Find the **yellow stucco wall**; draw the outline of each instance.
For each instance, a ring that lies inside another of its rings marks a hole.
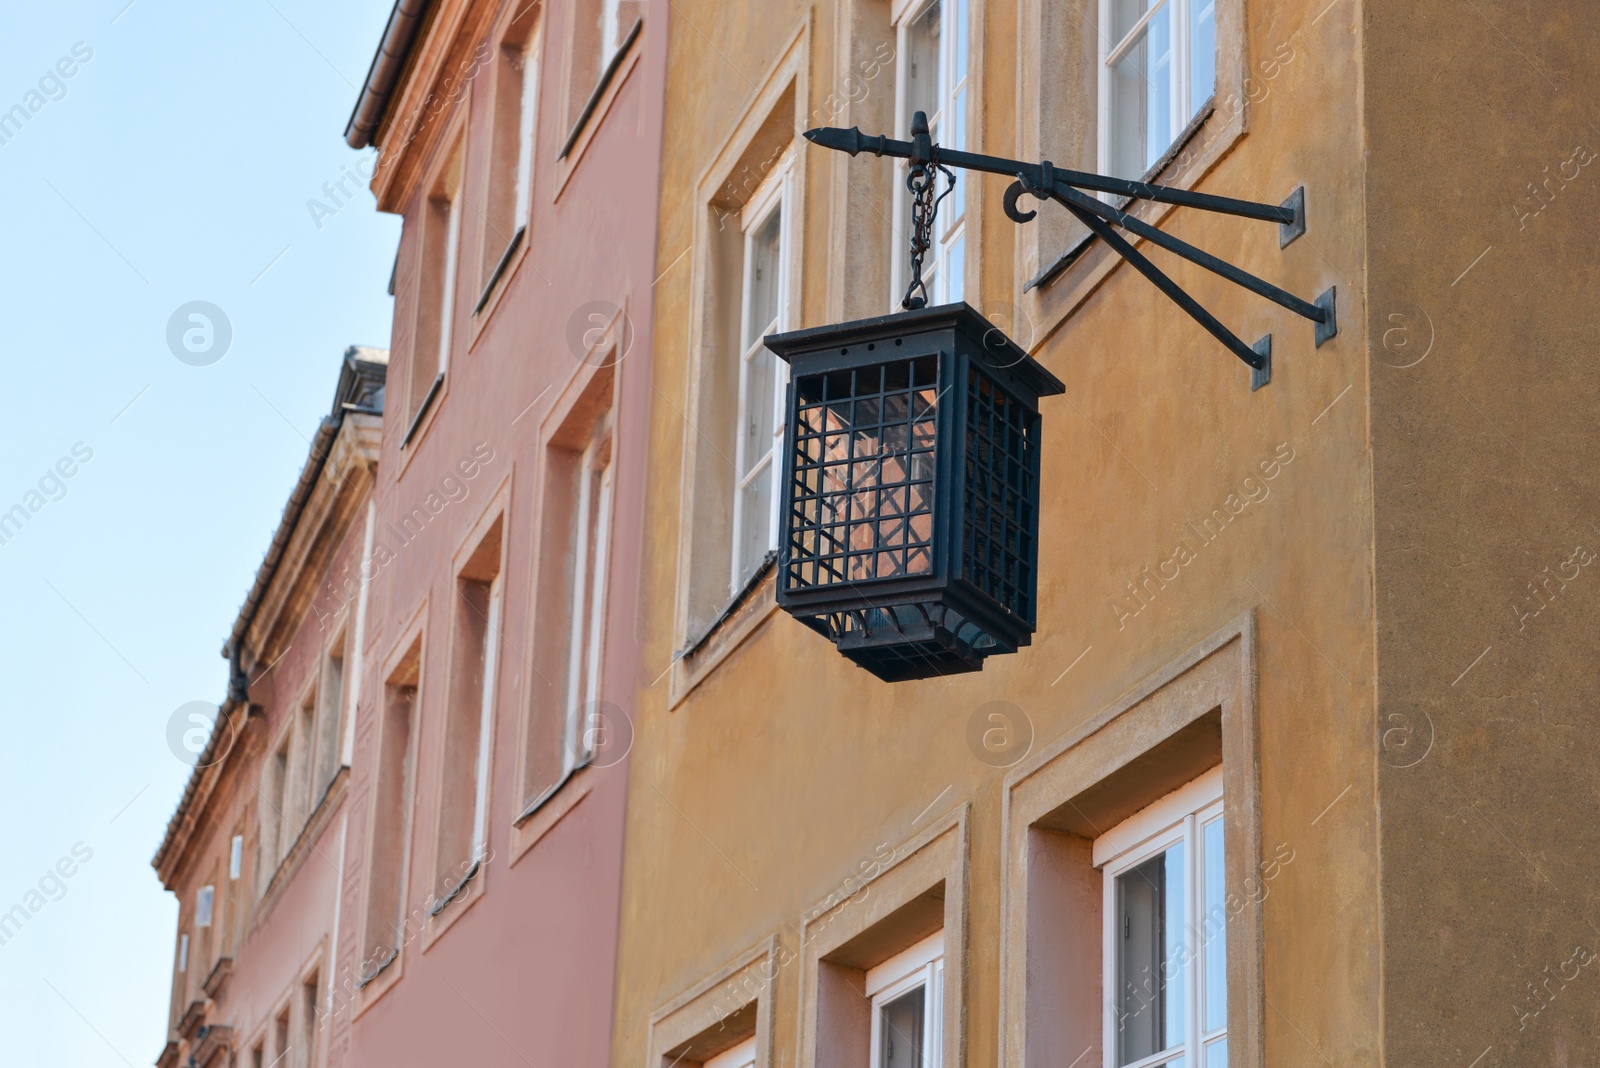
[[[1035,749],[1061,737],[1227,621],[1253,611],[1259,631],[1262,845],[1294,850],[1264,906],[1267,1064],[1377,1063],[1379,1043],[1379,936],[1371,487],[1359,16],[1355,0],[1280,0],[1247,4],[1248,132],[1229,141],[1197,189],[1276,203],[1303,183],[1311,209],[1308,235],[1280,252],[1276,226],[1183,210],[1165,216],[1165,228],[1309,299],[1336,284],[1342,333],[1318,350],[1309,323],[1159,252],[1155,259],[1245,340],[1274,334],[1274,381],[1252,394],[1247,369],[1127,266],[1116,267],[1058,327],[1034,329],[1034,355],[1068,385],[1065,396],[1045,400],[1038,634],[1032,646],[964,677],[886,685],[845,661],[822,639],[776,611],[674,708],[668,668],[686,636],[678,630],[681,460],[696,431],[686,427],[697,185],[786,47],[803,32],[810,110],[820,109],[843,75],[834,48],[850,0],[762,0],[758,12],[705,0],[673,0],[658,262],[649,516],[639,633],[644,645],[631,772],[613,1064],[644,1068],[651,1012],[773,934],[792,951],[801,914],[840,886],[882,844],[899,842],[958,805],[971,803],[965,1060],[976,1067],[999,1062],[1002,769],[983,763],[968,746],[968,721],[985,702],[1010,701],[1031,721]],[[1019,6],[1011,0],[973,0],[975,150],[1017,152]],[[1001,214],[1002,180],[987,180],[972,205],[980,254],[969,262],[969,302],[982,308],[1027,307],[1016,262],[1021,231]],[[800,145],[805,171],[802,326],[828,321],[831,214],[846,197],[823,150]],[[773,1065],[794,1066],[799,1048],[800,968],[784,967],[773,982]],[[1170,560],[1185,537],[1194,553],[1136,614],[1127,587]],[[1221,508],[1232,515],[1222,535],[1203,545],[1188,527]]]

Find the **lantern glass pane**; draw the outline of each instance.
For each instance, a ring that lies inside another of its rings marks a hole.
[[[932,566],[937,357],[930,357],[800,378],[796,382],[797,411],[787,585],[791,589],[929,574]]]

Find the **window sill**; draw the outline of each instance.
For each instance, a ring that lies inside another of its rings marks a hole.
[[[525,810],[512,825],[510,835],[510,866],[515,866],[522,857],[547,834],[592,791],[597,770],[591,765],[585,765],[570,772]]]
[[[313,850],[316,842],[331,822],[333,814],[346,795],[350,771],[349,766],[342,766],[323,793],[319,802],[300,830],[295,840],[278,864],[257,903],[250,921],[250,929],[252,933],[267,917],[285,888]]]
[[[1029,279],[1018,278],[1020,303],[1032,327],[1029,337],[1021,340],[1025,348],[1033,349],[1068,319],[1123,262],[1103,241],[1086,232]],[[1192,189],[1234,148],[1245,132],[1244,109],[1220,111],[1214,101],[1208,102],[1164,156],[1141,179],[1183,189]],[[1131,213],[1158,227],[1178,206],[1141,200]],[[1135,235],[1125,235],[1136,248],[1146,243]],[[1126,209],[1131,200],[1119,199],[1116,206]]]
[[[527,226],[517,228],[492,272],[478,300],[472,310],[470,321],[468,351],[473,349],[500,303],[526,252],[527,240]]]
[[[1139,181],[1147,183],[1161,183],[1164,178],[1170,178],[1167,172],[1174,169],[1172,164],[1187,150],[1195,137],[1214,113],[1214,99],[1206,103],[1160,159],[1140,177]],[[1022,287],[1024,293],[1041,286],[1048,285],[1101,239],[1090,233],[1085,233]],[[1126,211],[1135,198],[1122,196],[1113,202],[1118,209]],[[1130,241],[1136,245],[1144,241],[1136,235],[1128,235]],[[1142,218],[1149,208],[1132,213]],[[1158,208],[1170,210],[1173,205],[1153,205]]]
[[[606,66],[567,137],[558,155],[558,159],[566,159],[570,154],[598,109],[601,101],[610,87],[642,31],[643,18],[635,20],[631,29]]]
[[[745,643],[777,609],[775,594],[776,570],[776,553],[769,553],[768,558],[739,592],[734,596],[712,624],[698,636],[687,642],[675,658],[670,671],[669,711],[675,708],[730,655]]]
[[[487,857],[474,863],[465,875],[430,904],[424,903],[425,916],[420,943],[420,952],[427,953],[484,894],[486,889]]]
[[[620,93],[621,88],[636,65],[642,52],[641,41],[644,21],[641,17],[634,24],[596,84],[568,135],[558,156],[558,173],[554,198],[558,199]]]
[[[424,424],[429,421],[429,417],[442,390],[445,379],[445,372],[439,372],[424,397],[415,415],[412,419],[400,444],[402,450],[406,449],[417,435]]]
[[[403,947],[394,949],[391,956],[369,974],[363,971],[357,978],[357,1002],[351,1020],[358,1019],[400,981],[403,975]]]

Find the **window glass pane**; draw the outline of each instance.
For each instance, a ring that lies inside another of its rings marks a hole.
[[[943,255],[947,285],[947,289],[943,299],[947,304],[964,300],[964,236],[960,236],[946,248]]]
[[[881,1050],[879,1068],[922,1068],[925,1003],[925,987],[919,987],[882,1006],[880,1020]]]
[[[1186,980],[1184,938],[1184,845],[1179,843],[1116,878],[1117,985],[1116,992],[1117,1065],[1130,1064],[1183,1042],[1185,1024]]]
[[[965,172],[961,169],[953,169],[955,181],[948,196],[940,206],[938,219],[941,229],[947,229],[955,224],[964,216],[965,196]],[[964,88],[950,100],[949,109],[948,138],[942,138],[942,143],[955,149],[965,149],[967,130],[966,116],[967,92]],[[941,177],[941,191],[946,181]]]
[[[740,455],[742,459],[739,470],[741,477],[750,471],[773,446],[775,419],[774,411],[776,367],[777,359],[765,346],[759,346],[746,360],[744,391],[741,407],[744,417],[741,426]]]
[[[1111,168],[1115,177],[1140,178],[1171,143],[1172,43],[1170,8],[1162,8],[1148,22],[1136,41],[1111,68],[1109,121],[1111,125]]]
[[[1191,90],[1190,119],[1200,108],[1215,93],[1216,73],[1215,0],[1191,0],[1190,15]]]
[[[1225,869],[1222,819],[1218,818],[1206,824],[1203,829],[1203,877],[1204,883],[1202,931],[1203,944],[1202,953],[1204,971],[1203,1032],[1209,1033],[1226,1025],[1226,1008]],[[1212,1068],[1211,1064],[1208,1053],[1207,1068]]]
[[[775,326],[780,300],[779,281],[780,270],[781,216],[781,205],[747,235],[747,282],[745,326],[746,332],[742,348],[747,351]]]
[[[214,886],[209,885],[200,888],[197,894],[196,905],[195,926],[200,927],[209,927],[212,922],[214,903]]]
[[[908,26],[906,38],[906,69],[907,89],[905,99],[905,113],[902,117],[904,129],[908,131],[912,115],[919,110],[926,113],[932,126],[938,123],[940,37],[941,29],[942,0],[935,0]],[[938,138],[937,129],[933,135]]]
[[[1104,45],[1108,52],[1120,44],[1149,8],[1149,0],[1111,0],[1110,8],[1111,22]]]
[[[739,570],[735,585],[740,585],[748,579],[764,558],[770,546],[772,486],[773,479],[770,464],[740,489],[740,528],[738,532]]]
[[[968,0],[953,0],[952,13],[954,40],[954,70],[951,80],[953,86],[966,78],[968,63]]]
[[[1204,1068],[1227,1068],[1227,1040],[1223,1038],[1208,1045],[1205,1050]]]

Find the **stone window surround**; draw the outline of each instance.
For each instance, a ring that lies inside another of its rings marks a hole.
[[[484,210],[478,220],[479,244],[472,289],[477,293],[470,320],[467,351],[472,353],[532,244],[532,212],[538,179],[549,164],[540,157],[540,135],[548,132],[548,109],[545,105],[545,7],[541,0],[509,0],[489,33],[497,66],[481,105],[483,117],[475,119],[487,127],[478,150],[484,162],[471,183]],[[514,224],[517,171],[527,68],[510,78],[503,67],[532,58],[533,76],[540,84],[534,89],[534,114],[531,133],[533,150],[524,206],[530,218],[519,230]],[[495,232],[492,220],[502,208],[513,232],[507,236]],[[513,80],[517,91],[513,100],[510,95]]]
[[[397,847],[401,853],[398,871],[398,911],[403,931],[420,910],[409,905],[412,892],[411,867],[412,847],[418,832],[415,801],[420,770],[417,766],[427,688],[430,684],[428,667],[430,595],[425,594],[380,662],[382,684],[378,695],[377,724],[370,741],[371,752],[381,760],[386,707],[391,686],[415,647],[418,651],[409,744],[411,791],[407,814]],[[376,832],[379,813],[376,798],[378,786],[374,773],[362,790],[365,808],[366,838],[361,868],[360,906],[356,929],[357,975],[364,968],[373,904]],[[402,978],[408,949],[402,943],[391,960],[365,983],[357,982],[353,1019],[357,1019]]]
[[[1006,777],[1003,801],[1000,975],[1001,1068],[1042,1068],[1089,1032],[1097,1049],[1103,1037],[1099,870],[1092,867],[1089,838],[1074,824],[1110,826],[1219,763],[1223,767],[1228,888],[1249,890],[1261,868],[1261,821],[1255,619],[1248,611],[1164,666],[1102,711],[1015,768]],[[1227,929],[1229,1063],[1237,1068],[1264,1067],[1263,914],[1258,900],[1231,917]],[[1028,1009],[1045,981],[1075,992],[1087,1010],[1076,1015]],[[1051,906],[1085,916],[1077,931],[1047,928],[1040,917],[1044,893],[1054,894]],[[1081,886],[1061,881],[1030,886],[1031,868],[1054,875],[1082,873]]]
[[[777,935],[773,935],[657,1009],[651,1016],[647,1038],[647,1068],[665,1068],[675,1064],[691,1068],[753,1036],[756,1042],[756,1068],[766,1068],[773,1064],[774,1019],[771,994],[774,976],[788,954],[781,955]]]
[[[679,651],[669,671],[669,707],[675,707],[730,654],[749,638],[775,611],[770,565],[759,570],[743,590],[714,598],[705,591],[714,582],[726,586],[733,535],[704,520],[731,499],[732,479],[718,479],[714,466],[725,462],[706,443],[706,436],[726,429],[731,447],[734,415],[731,405],[722,410],[707,383],[727,341],[717,319],[721,291],[717,244],[764,176],[807,127],[806,103],[809,99],[810,24],[803,21],[750,96],[723,145],[695,183],[690,292],[692,296],[685,376],[686,394],[682,408],[685,426],[678,576],[674,633]],[[812,154],[798,154],[786,197],[794,217],[791,248],[787,248],[793,324],[805,323],[803,269],[809,216],[806,189]],[[719,613],[704,607],[715,598],[723,607]]]
[[[492,810],[497,735],[502,703],[499,696],[504,680],[507,654],[515,655],[503,638],[507,594],[506,577],[510,531],[510,498],[514,468],[505,473],[456,549],[451,561],[452,598],[455,586],[492,535],[500,540],[495,552],[495,581],[500,582],[500,628],[488,632],[485,641],[501,645],[490,685],[493,691],[493,710],[489,720],[489,759],[483,771],[488,780],[485,786]],[[492,851],[451,901],[423,926],[420,951],[426,952],[487,890]],[[435,803],[435,818],[430,829],[428,859],[436,867],[440,856],[441,812],[436,811],[444,796],[445,785],[444,750],[448,716],[443,708],[435,723],[422,725],[425,743],[436,755],[431,763],[428,795]],[[447,624],[447,648],[451,653],[444,670],[447,675],[454,670],[453,654],[456,640],[457,617],[453,611]],[[436,885],[428,890],[435,895],[444,891]]]
[[[862,995],[865,972],[937,931],[944,931],[943,1068],[956,1068],[966,1062],[966,979],[970,803],[963,802],[941,819],[897,846],[889,858],[875,858],[870,876],[847,895],[833,894],[806,911],[802,920],[799,959],[801,969],[799,1067],[804,1068],[866,1068],[870,1061],[871,1000]],[[840,1035],[857,1042],[838,1043]]]
[[[548,640],[549,627],[569,625],[571,608],[563,602],[571,591],[540,586],[538,579],[553,541],[545,526],[549,519],[548,496],[552,488],[551,451],[562,447],[574,427],[591,425],[604,412],[609,413],[613,465],[627,454],[625,442],[634,431],[614,419],[621,408],[623,377],[618,371],[632,344],[632,294],[625,292],[616,296],[616,312],[604,326],[590,332],[594,342],[564,381],[560,383],[539,424],[532,499],[538,504],[523,510],[536,521],[529,560],[533,569],[526,611],[524,654],[538,664],[542,651],[562,646]],[[570,770],[532,799],[527,796],[532,772],[528,755],[543,679],[534,671],[518,670],[524,682],[516,700],[517,735],[514,765],[515,812],[509,829],[507,866],[513,866],[591,791],[596,770],[586,763]],[[564,678],[563,665],[546,663],[551,678]],[[605,637],[600,648],[604,664]],[[614,469],[613,479],[624,473]]]

